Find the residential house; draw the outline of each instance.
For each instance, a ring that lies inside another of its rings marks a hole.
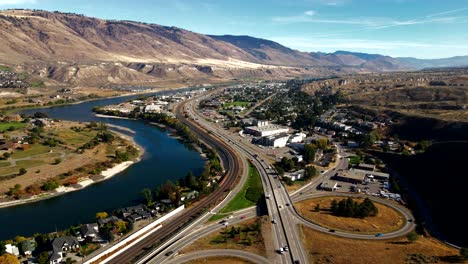
[[[98,219],[98,223],[99,227],[101,227],[107,224],[108,223],[114,223],[120,221],[121,219],[115,216],[111,216],[103,219]]]
[[[52,251],[50,255],[49,262],[51,264],[56,264],[61,262],[64,258],[64,253],[78,250],[80,246],[78,241],[77,238],[69,236],[64,236],[66,237],[59,237],[54,239],[52,243]]]
[[[97,223],[93,223],[89,224],[85,224],[81,226],[80,231],[81,234],[84,240],[85,239],[92,240],[97,237],[99,232],[99,228]]]
[[[3,120],[5,122],[21,122],[23,120],[21,116],[18,114],[12,114],[14,115],[9,115],[4,117]]]
[[[34,239],[26,239],[28,240],[24,240],[21,244],[21,246],[22,252],[23,252],[25,256],[31,256],[33,251],[36,249],[36,243]]]

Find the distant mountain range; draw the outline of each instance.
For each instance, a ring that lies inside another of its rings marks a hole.
[[[468,56],[434,60],[423,60],[412,58],[395,58],[380,55],[339,51],[333,53],[303,52],[291,49],[273,41],[247,36],[237,36],[225,35],[221,36],[205,35],[178,28],[130,21],[110,21],[67,13],[25,10],[0,10],[0,64],[15,66],[45,78],[67,83],[118,83],[135,82],[150,83],[162,80],[219,80],[254,77],[263,78],[290,77],[384,71],[409,70],[430,67],[439,67],[468,65]]]

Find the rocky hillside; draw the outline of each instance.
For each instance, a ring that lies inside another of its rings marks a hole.
[[[331,54],[302,52],[285,47],[272,41],[246,36],[209,36],[174,27],[128,21],[110,21],[67,13],[25,10],[0,10],[0,65],[10,66],[19,72],[27,72],[43,79],[46,84],[59,82],[69,85],[98,85],[117,83],[153,85],[159,83],[174,82],[187,84],[229,80],[243,78],[288,78],[382,71],[405,70],[411,68],[410,63],[402,63],[392,57],[344,52],[336,52]]]

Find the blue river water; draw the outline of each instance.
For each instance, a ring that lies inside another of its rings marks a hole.
[[[140,162],[136,163],[126,170],[105,181],[90,186],[82,190],[65,194],[57,197],[32,203],[0,209],[0,240],[9,239],[17,235],[28,236],[38,233],[45,233],[68,228],[69,226],[93,221],[96,212],[105,211],[110,212],[115,209],[137,203],[142,189],[147,188],[154,188],[169,179],[174,181],[184,176],[190,171],[197,175],[203,171],[204,161],[199,153],[175,139],[170,137],[168,133],[142,121],[96,117],[92,112],[93,107],[119,103],[128,100],[132,97],[119,97],[86,102],[79,104],[24,111],[30,113],[38,111],[45,112],[52,118],[83,122],[96,121],[129,128],[135,132],[132,136],[138,144],[144,147],[145,151]]]

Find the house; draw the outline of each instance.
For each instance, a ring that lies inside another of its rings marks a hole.
[[[84,239],[93,239],[98,235],[99,229],[98,224],[96,223],[92,223],[90,224],[86,224],[81,226],[80,231],[81,234]]]
[[[110,216],[112,217],[108,217],[103,219],[98,219],[98,223],[99,227],[101,227],[106,224],[109,223],[114,223],[119,221],[122,219],[119,219],[119,218],[115,216]]]
[[[5,252],[11,254],[15,256],[19,256],[19,251],[18,247],[15,246],[11,244],[6,244],[5,247]]]
[[[0,151],[6,151],[8,152],[13,150],[17,148],[18,146],[18,144],[13,142],[7,141],[0,141]]]
[[[120,210],[122,214],[123,217],[125,218],[135,213],[144,212],[145,210],[144,206],[140,204],[135,206],[126,207]]]
[[[164,106],[160,105],[150,104],[152,105],[146,105],[144,108],[144,112],[147,113],[161,113],[163,109]]]
[[[320,186],[320,189],[327,191],[335,191],[337,188],[337,183],[333,181],[327,180],[326,180],[322,182]]]
[[[49,259],[49,263],[51,264],[55,264],[59,263],[63,260],[64,256],[64,253],[78,250],[80,246],[78,241],[77,238],[69,236],[65,236],[63,237],[59,237],[54,239],[52,243],[52,251]]]
[[[289,173],[285,173],[283,177],[285,177],[289,178],[293,181],[295,181],[303,178],[304,176],[304,170],[297,170],[299,171]]]
[[[33,251],[36,249],[36,243],[34,239],[26,239],[28,240],[24,240],[21,244],[21,246],[22,252],[23,252],[25,256],[31,256]]]

